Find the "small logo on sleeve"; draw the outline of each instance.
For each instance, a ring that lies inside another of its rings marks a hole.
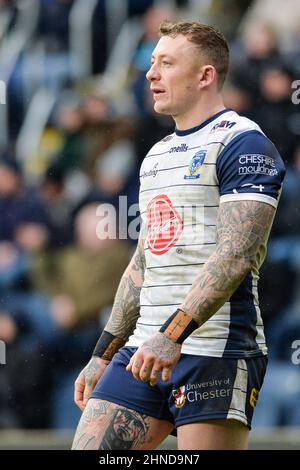
[[[257,154],[245,154],[239,156],[239,164],[238,173],[239,175],[258,174],[270,176],[274,176],[278,175],[278,171],[276,168],[276,162],[274,158],[265,155]]]

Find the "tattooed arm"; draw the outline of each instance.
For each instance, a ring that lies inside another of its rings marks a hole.
[[[140,238],[137,248],[133,256],[131,261],[123,275],[116,294],[111,315],[105,329],[107,331],[113,335],[126,341],[133,332],[139,315],[140,301],[140,292],[144,280],[145,264],[145,258],[143,244],[143,239]]]
[[[110,361],[110,358],[117,348],[124,344],[133,332],[139,315],[140,301],[140,292],[144,280],[145,262],[144,248],[143,247],[144,242],[141,236],[140,236],[137,248],[130,262],[121,279],[115,298],[111,314],[107,324],[104,329],[106,335],[111,335],[113,339],[108,346],[105,353],[102,357],[93,356],[87,365],[80,373],[75,383],[75,388],[74,401],[82,411],[85,407],[87,402],[92,392],[105,370]]]
[[[259,249],[263,241],[268,237],[274,216],[275,210],[271,205],[257,201],[245,201],[225,202],[220,205],[217,226],[217,241],[216,248],[195,280],[191,289],[179,309],[185,312],[199,327],[208,320],[232,295],[253,267]],[[149,380],[152,385],[156,384],[161,372],[163,381],[170,380],[172,370],[180,357],[181,345],[171,339],[173,334],[168,337],[164,334],[159,332],[141,346],[132,358],[126,370],[131,370],[136,379]],[[183,326],[175,319],[174,324],[174,330]]]
[[[262,202],[247,200],[246,201],[226,202],[220,205],[217,227],[217,242],[216,249],[205,264],[203,269],[194,282],[191,290],[180,307],[184,312],[189,313],[200,326],[222,307],[239,286],[245,277],[252,270],[259,248],[264,240],[268,237],[274,216],[275,210],[273,206]]]

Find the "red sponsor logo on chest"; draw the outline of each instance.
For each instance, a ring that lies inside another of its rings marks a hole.
[[[167,252],[176,242],[179,238],[183,230],[184,225],[183,221],[177,212],[168,196],[166,195],[159,195],[152,199],[147,206],[147,224],[148,228],[147,241],[147,245],[152,254],[161,255]]]

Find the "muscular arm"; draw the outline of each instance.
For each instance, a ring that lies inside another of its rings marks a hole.
[[[203,269],[194,282],[191,290],[186,297],[180,308],[185,312],[191,315],[200,326],[214,314],[231,296],[251,269],[262,241],[268,236],[273,220],[275,209],[270,205],[262,202],[248,201],[225,202],[220,205],[217,226],[217,242],[216,249],[205,264]]]
[[[139,315],[140,303],[140,292],[144,280],[145,262],[145,258],[143,244],[143,239],[140,237],[137,248],[130,262],[121,279],[115,298],[110,318],[105,328],[106,331],[119,338],[127,340],[134,330]]]
[[[84,369],[80,373],[75,383],[75,389],[74,398],[75,402],[81,410],[84,410],[91,393],[102,376],[111,359],[121,346],[123,346],[128,338],[132,334],[139,316],[140,300],[140,291],[144,280],[145,260],[142,235],[140,235],[138,246],[130,262],[121,279],[116,295],[110,318],[96,346],[91,359]]]

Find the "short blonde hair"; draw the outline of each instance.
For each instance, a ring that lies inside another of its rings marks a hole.
[[[199,47],[200,53],[203,58],[208,61],[208,64],[213,65],[217,72],[218,85],[221,89],[227,76],[229,61],[229,47],[222,33],[213,27],[208,25],[197,22],[180,22],[172,23],[167,21],[161,22],[159,33],[160,33],[160,37],[165,36],[175,37],[181,34],[187,37],[188,40]]]

